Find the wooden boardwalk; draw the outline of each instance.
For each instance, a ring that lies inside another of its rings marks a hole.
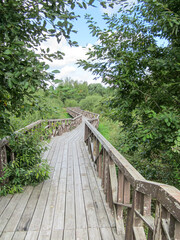
[[[42,183],[35,187],[30,186],[25,189],[24,193],[6,196],[0,198],[0,240],[50,240],[99,240],[122,240],[121,236],[116,236],[115,224],[114,219],[109,208],[105,202],[104,194],[92,165],[90,158],[83,140],[84,133],[84,125],[83,123],[72,131],[64,134],[60,137],[56,137],[51,140],[49,149],[44,155],[48,160],[52,168],[50,179]]]

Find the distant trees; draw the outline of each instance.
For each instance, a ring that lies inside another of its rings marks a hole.
[[[100,102],[107,94],[109,90],[101,84],[99,83],[88,84],[87,82],[79,82],[70,78],[65,78],[67,79],[56,81],[60,83],[58,85],[53,91],[55,95],[59,99],[64,103],[66,107],[79,106],[83,109],[85,109],[91,111],[95,110],[95,109]]]

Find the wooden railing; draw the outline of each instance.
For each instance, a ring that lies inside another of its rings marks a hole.
[[[40,120],[33,123],[15,132],[18,138],[18,133],[20,133],[27,134],[37,130],[37,129],[44,128],[44,132],[46,132],[47,133],[49,138],[62,135],[65,132],[67,132],[78,126],[82,121],[82,115],[78,113],[74,114],[70,111],[68,111],[69,115],[70,115],[75,118],[62,119],[58,119]],[[3,169],[7,163],[14,160],[15,158],[15,154],[12,150],[9,145],[9,141],[10,137],[8,136],[0,140],[0,178],[3,174]]]
[[[85,134],[84,139],[91,157],[94,166],[101,181],[107,201],[114,214],[116,225],[117,233],[120,233],[121,239],[130,240],[180,240],[180,191],[174,187],[167,185],[154,182],[148,181],[107,141],[98,131],[97,129],[99,122],[99,115],[89,112],[83,111],[78,108],[68,108],[67,111],[74,119],[64,119],[48,120],[47,128],[52,129],[51,136],[61,135],[63,132],[68,131],[81,123],[82,119],[82,115],[89,119],[85,121]],[[0,141],[0,175],[1,177],[3,167],[7,160],[8,138],[7,138]],[[25,132],[40,127],[43,121],[38,121],[23,129]],[[14,158],[13,153],[10,154],[12,160]]]
[[[67,108],[67,110],[70,115],[74,114],[76,116],[80,114],[87,118],[90,123],[95,127],[98,128],[99,124],[99,114],[94,113],[92,112],[81,110],[80,108],[76,107],[72,108]]]
[[[124,237],[121,239],[132,240],[180,240],[180,191],[174,187],[160,183],[148,181],[121,155],[98,131],[87,119],[85,122],[85,142],[86,144],[98,176],[101,180],[102,186],[108,203],[114,214],[117,232]]]

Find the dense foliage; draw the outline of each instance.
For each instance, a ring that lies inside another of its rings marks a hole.
[[[45,149],[42,142],[41,143],[41,139],[42,133],[45,138],[45,135],[42,129],[37,130],[32,133],[28,134],[23,133],[16,134],[12,134],[10,140],[9,145],[12,151],[15,155],[15,159],[7,164],[4,169],[4,175],[0,179],[0,195],[13,194],[16,192],[22,192],[24,186],[29,185],[35,185],[41,182],[49,177],[50,169],[49,165],[47,164],[46,160],[42,160],[42,153]]]
[[[0,0],[0,60],[1,58],[0,66],[0,136],[7,135],[12,130],[10,126],[10,115],[14,114],[18,116],[26,114],[31,109],[31,105],[34,101],[32,95],[40,88],[45,88],[48,82],[54,79],[53,73],[58,72],[55,70],[51,73],[47,71],[49,67],[45,62],[45,58],[51,61],[54,59],[62,59],[64,54],[61,51],[53,52],[48,48],[43,50],[41,47],[42,42],[46,41],[50,37],[56,37],[59,44],[62,38],[62,37],[66,38],[70,45],[77,45],[76,42],[71,41],[70,34],[73,30],[73,20],[76,20],[78,16],[75,15],[74,10],[75,6],[82,8],[87,8],[88,5],[92,5],[94,1],[72,0],[57,1],[51,0]],[[104,7],[106,6],[106,2],[99,0],[100,4]],[[113,6],[113,0],[107,4]]]
[[[109,84],[114,90],[114,97],[109,100],[111,118],[123,122],[122,130],[120,134],[118,147],[120,151],[135,156],[138,152],[138,157],[133,158],[132,163],[149,179],[166,182],[180,187],[180,106],[180,90],[179,86],[180,74],[180,18],[179,14],[180,10],[180,2],[172,0],[167,2],[163,0],[145,0],[139,2],[139,4],[130,9],[120,9],[119,14],[111,16],[105,13],[104,18],[107,23],[107,30],[101,30],[95,23],[91,17],[87,15],[87,19],[91,32],[99,38],[99,43],[93,46],[88,53],[89,61],[79,61],[79,64],[85,69],[91,70],[96,75],[101,76],[104,82]],[[164,45],[160,44],[160,40],[165,42]]]

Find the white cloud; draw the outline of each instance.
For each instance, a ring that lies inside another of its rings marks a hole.
[[[57,74],[54,76],[58,79],[63,79],[67,77],[69,77],[75,80],[82,81],[86,81],[89,83],[93,83],[101,82],[101,79],[95,81],[93,80],[94,76],[89,72],[84,70],[76,65],[77,60],[79,59],[83,59],[83,60],[87,59],[86,52],[87,54],[88,48],[92,47],[92,45],[88,44],[85,48],[81,46],[75,47],[70,47],[64,38],[63,37],[62,41],[58,44],[55,38],[52,38],[42,44],[41,47],[45,49],[50,47],[50,52],[54,52],[58,50],[65,53],[64,59],[60,60],[53,60],[53,62],[48,61],[46,60],[47,64],[49,64],[50,68],[50,70],[54,70],[56,69],[60,71],[61,72]]]

